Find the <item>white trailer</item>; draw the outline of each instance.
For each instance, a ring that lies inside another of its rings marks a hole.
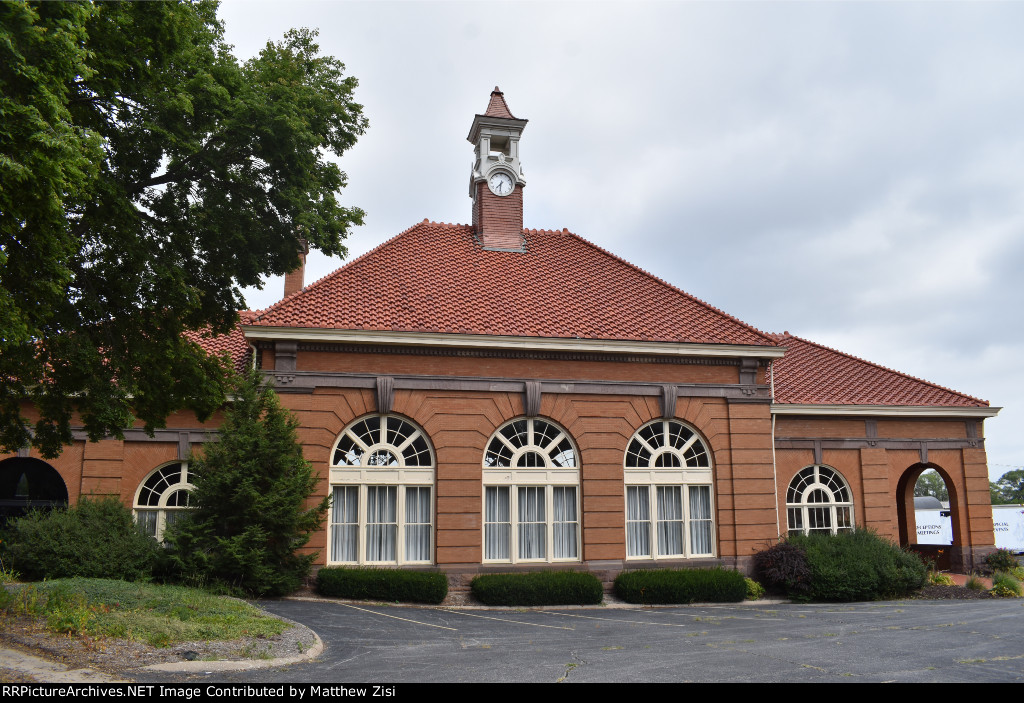
[[[1008,549],[1016,553],[1024,553],[1024,505],[992,505],[995,541],[995,547]],[[915,513],[917,525],[917,544],[947,545],[952,543],[952,527],[948,509],[917,509]]]

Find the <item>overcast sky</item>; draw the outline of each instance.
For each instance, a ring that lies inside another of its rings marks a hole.
[[[237,56],[247,59],[292,26],[319,27],[322,51],[340,58],[360,83],[356,95],[370,121],[370,130],[341,161],[350,179],[341,201],[367,210],[367,221],[347,242],[354,257],[422,220],[469,223],[468,181],[473,147],[465,140],[474,114],[484,111],[492,87],[499,84],[514,115],[529,120],[519,151],[526,177],[525,226],[533,228],[567,228],[762,330],[795,334],[989,401],[1006,409],[985,423],[991,477],[1024,465],[1024,280],[1024,3],[765,3],[336,2],[228,0],[220,13]],[[251,308],[267,307],[281,297],[282,279],[271,279],[263,290],[246,294]],[[306,271],[307,284],[343,264],[313,253]]]

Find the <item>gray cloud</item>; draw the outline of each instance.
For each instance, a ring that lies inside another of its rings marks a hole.
[[[342,198],[367,210],[368,224],[349,239],[350,253],[356,256],[424,218],[466,222],[471,216],[466,188],[472,147],[464,140],[473,114],[483,110],[491,87],[500,84],[515,115],[530,119],[521,147],[526,176],[526,226],[569,229],[761,329],[790,331],[1007,407],[986,425],[992,476],[1024,463],[1024,442],[1014,430],[1024,419],[1022,314],[1024,251],[1024,90],[1023,5],[1007,3],[425,3],[225,2],[221,13],[238,54],[247,57],[291,26],[319,26],[323,50],[339,57],[360,81],[358,94],[371,120],[371,130],[342,161],[351,181]],[[278,299],[280,280],[248,296],[260,308]],[[312,255],[307,279],[323,276],[341,263]]]

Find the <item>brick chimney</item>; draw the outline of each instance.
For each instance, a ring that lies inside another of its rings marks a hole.
[[[490,97],[488,106],[484,114],[475,116],[468,139],[475,147],[475,156],[470,183],[470,196],[473,200],[472,223],[477,236],[486,249],[509,251],[524,251],[523,222],[523,189],[526,183],[519,159],[519,140],[528,120],[515,118],[510,111],[500,89],[496,86]]]
[[[299,238],[299,266],[285,275],[284,284],[284,297],[286,298],[302,289],[304,285],[304,268],[309,249],[306,240]]]

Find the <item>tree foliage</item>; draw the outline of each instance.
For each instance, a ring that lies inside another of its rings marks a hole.
[[[165,532],[171,572],[179,578],[196,583],[221,583],[257,595],[281,595],[297,589],[308,572],[316,554],[298,554],[312,532],[320,528],[330,504],[327,496],[311,507],[306,503],[316,490],[317,479],[297,440],[298,420],[282,406],[272,388],[260,385],[260,374],[254,371],[239,381],[217,441],[204,444],[204,455],[189,461],[195,487],[190,497],[191,510]]]
[[[915,497],[931,496],[936,498],[941,501],[949,501],[948,491],[945,482],[938,472],[932,469],[927,469],[921,473],[915,485],[914,494]]]
[[[31,441],[49,457],[70,441],[73,412],[92,440],[120,432],[138,418],[150,431],[178,408],[191,408],[203,418],[222,403],[225,384],[221,361],[208,358],[181,333],[186,330],[227,331],[244,305],[241,287],[259,285],[264,275],[282,274],[298,265],[299,237],[328,255],[344,255],[343,239],[364,214],[357,208],[341,206],[336,196],[347,180],[335,161],[365,131],[366,121],[352,95],[356,84],[337,59],[320,55],[313,30],[291,30],[244,64],[231,55],[212,0],[193,3],[0,3],[0,194],[0,450],[13,450]],[[29,420],[21,405],[25,398],[35,407]]]
[[[1018,469],[1007,472],[995,482],[990,482],[992,505],[1007,504],[1024,504],[1024,469]]]

